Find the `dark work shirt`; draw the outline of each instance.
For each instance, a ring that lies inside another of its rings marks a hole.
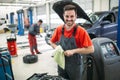
[[[38,24],[33,24],[33,26],[30,26],[29,30],[29,34],[34,35],[34,36],[38,34],[40,31],[40,26],[36,25]]]

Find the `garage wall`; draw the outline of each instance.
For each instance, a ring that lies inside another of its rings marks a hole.
[[[111,8],[115,7],[119,5],[119,0],[110,0],[110,8],[108,9],[113,9]]]
[[[78,5],[79,3],[79,5],[83,10],[87,12],[87,13],[92,11],[93,7],[93,0],[73,0],[74,3],[75,1]]]
[[[46,16],[48,16],[46,15],[47,12],[46,12],[46,5],[44,4],[44,5],[40,5],[40,6],[36,7],[36,16],[37,17],[36,20],[33,22],[36,23],[39,19],[42,19],[43,20],[43,23],[42,26],[43,28],[46,27],[47,22],[46,22],[47,21],[47,17]],[[35,21],[36,21],[36,22]]]
[[[53,8],[52,10],[53,3],[51,3],[50,6],[50,15],[51,13],[50,17],[50,21],[51,25],[50,24],[51,28],[54,28],[61,24],[63,24],[63,22],[60,18],[56,13],[57,12],[54,12]]]
[[[36,11],[37,19],[40,20],[38,19],[46,20],[46,6],[45,5],[41,5],[43,6],[36,7]]]
[[[94,0],[93,3],[93,11],[104,11],[112,9],[114,7],[118,6],[119,4],[119,0]]]
[[[14,15],[15,20],[17,17],[16,11],[22,8],[23,7],[19,7],[15,6],[16,7],[12,6],[7,7],[9,6],[0,6],[0,18],[6,18],[6,14],[8,14],[8,17],[9,19],[6,19],[8,24],[9,22],[10,24],[10,14],[12,12],[16,13]]]
[[[93,10],[94,12],[98,11],[102,11],[109,10],[109,0],[94,0],[93,5]]]

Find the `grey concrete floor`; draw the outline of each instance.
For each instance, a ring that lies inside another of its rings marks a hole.
[[[51,46],[47,45],[45,41],[45,33],[41,33],[43,37],[37,36],[38,48],[42,54],[37,54],[38,56],[38,61],[36,63],[30,64],[25,64],[23,61],[23,56],[27,55],[25,54],[30,54],[29,46],[28,42],[28,38],[27,33],[26,31],[24,36],[15,35],[17,36],[17,42],[16,40],[17,46],[17,55],[19,55],[15,57],[11,57],[12,68],[15,80],[25,80],[31,76],[35,73],[48,73],[50,75],[57,75],[57,65],[51,56],[52,56],[54,50],[53,50]],[[5,34],[0,34],[0,47],[7,47],[7,41],[6,39],[8,35],[9,37],[11,33],[3,33]]]

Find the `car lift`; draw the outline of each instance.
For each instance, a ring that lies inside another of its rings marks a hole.
[[[119,4],[118,13],[118,25],[117,38],[117,43],[119,50],[120,48],[120,0],[119,0]]]
[[[18,29],[18,35],[24,35],[24,31],[23,18],[23,10],[19,10],[18,12],[17,10],[18,18],[18,27],[19,31]]]

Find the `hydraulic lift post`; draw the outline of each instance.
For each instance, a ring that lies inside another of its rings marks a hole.
[[[18,12],[17,10],[18,18],[18,35],[24,35],[24,28],[23,15],[23,10],[19,10]]]
[[[119,50],[120,48],[120,0],[119,0],[119,4],[118,13],[118,23],[117,36],[117,43]]]

